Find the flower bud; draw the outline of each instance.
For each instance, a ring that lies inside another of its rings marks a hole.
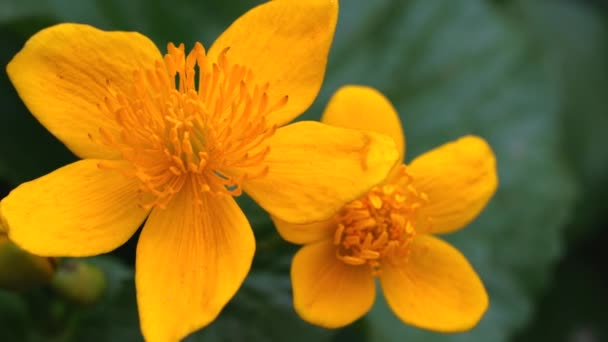
[[[67,299],[80,304],[92,304],[98,301],[104,295],[107,285],[105,274],[99,268],[93,265],[77,259],[68,259],[62,261],[56,271],[51,284],[54,289],[61,295]]]
[[[53,258],[43,257],[31,254],[23,250],[10,241],[5,233],[0,232],[0,288],[16,291],[21,291],[47,284],[53,275],[55,268],[55,261]]]

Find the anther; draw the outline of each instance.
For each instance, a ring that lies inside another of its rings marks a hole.
[[[130,165],[128,173],[139,180],[141,191],[153,195],[153,199],[141,205],[147,207],[165,207],[172,197],[188,182],[193,186],[199,202],[203,193],[207,192],[237,196],[242,193],[242,182],[248,179],[267,176],[270,168],[264,162],[270,151],[267,140],[276,132],[276,126],[271,124],[268,118],[274,111],[279,110],[287,103],[288,96],[271,97],[269,91],[271,85],[256,79],[252,71],[245,66],[231,63],[228,48],[223,50],[216,61],[210,61],[202,44],[196,43],[191,51],[186,54],[184,44],[167,43],[167,54],[148,69],[134,70],[131,74],[133,91],[128,94],[115,87],[109,79],[105,79],[107,91],[103,102],[99,104],[119,126],[119,132],[100,129],[99,142],[117,150]],[[239,176],[224,176],[227,170],[235,171]],[[96,140],[93,135],[89,133],[89,139]]]
[[[396,177],[389,183],[371,189],[369,193],[348,204],[335,216],[336,226],[333,242],[337,249],[337,257],[348,265],[367,265],[372,275],[377,275],[381,273],[383,263],[393,258],[404,258],[408,253],[410,243],[417,233],[415,227],[420,224],[426,226],[431,219],[419,217],[419,209],[426,203],[424,193],[417,191],[412,184],[413,178],[405,171],[406,166],[401,166]]]

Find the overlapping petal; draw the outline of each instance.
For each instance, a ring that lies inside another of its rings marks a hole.
[[[349,85],[341,88],[333,95],[323,114],[321,121],[332,126],[363,130],[368,130],[387,135],[394,139],[402,161],[405,153],[405,137],[399,117],[397,112],[391,103],[385,96],[375,89],[370,87],[365,86]]]
[[[324,77],[328,54],[337,21],[338,7],[338,0],[276,0],[267,2],[252,9],[239,18],[214,42],[209,52],[210,60],[215,60],[223,50],[229,48],[228,56],[231,62],[246,66],[253,71],[256,81],[262,84],[267,82],[271,85],[268,92],[271,103],[287,95],[289,99],[286,106],[270,115],[269,122],[282,125],[290,121],[307,109],[316,97]]]
[[[389,305],[398,317],[406,323],[419,327],[435,331],[448,332],[456,332],[468,330],[478,323],[488,306],[488,297],[481,281],[465,257],[457,250],[446,242],[429,235],[419,235],[413,240],[407,260],[391,261],[383,263],[380,279],[384,295]]]
[[[414,177],[414,187],[419,191],[425,192],[429,198],[428,204],[421,208],[421,215],[431,217],[431,233],[445,233],[457,230],[463,227],[475,218],[484,208],[496,190],[498,183],[495,155],[486,141],[479,137],[473,136],[466,136],[453,142],[443,145],[424,154],[413,160],[408,168]]]
[[[177,340],[210,323],[220,312],[241,285],[250,268],[255,248],[254,236],[245,216],[231,196],[219,195],[201,194],[202,204],[197,204],[190,184],[174,198],[165,209],[154,209],[144,227],[137,248],[136,275],[137,298],[143,334],[147,341],[168,341]]]
[[[147,215],[147,211],[138,206],[140,194],[137,183],[116,170],[99,169],[99,160],[83,160],[68,165],[35,180],[22,184],[11,192],[1,203],[2,222],[10,237],[17,244],[31,253],[47,256],[88,256],[111,251],[124,243],[137,229]]]
[[[22,50],[14,57],[7,67],[8,74],[19,95],[33,115],[52,133],[77,155],[83,158],[111,159],[117,157],[117,153],[92,140],[89,136],[97,137],[101,127],[112,133],[117,132],[117,126],[112,116],[106,111],[102,109],[105,105],[104,97],[108,97],[108,84],[126,94],[131,93],[133,71],[140,68],[152,68],[156,60],[161,60],[162,56],[152,41],[139,33],[131,32],[107,32],[83,24],[60,24],[42,30],[29,39]]]
[[[304,244],[311,243],[325,239],[331,238],[336,229],[336,221],[332,218],[326,220],[304,224],[296,224],[290,223],[275,217],[272,217],[273,222],[282,238],[290,242],[297,244]]]
[[[375,299],[375,283],[367,265],[355,266],[347,265],[335,257],[335,246],[330,239],[305,246],[294,256],[291,272],[295,310],[305,320],[311,323],[330,328],[342,327],[355,321],[369,311]]]
[[[265,160],[269,167],[268,174],[264,177],[247,180],[243,185],[245,191],[251,195],[260,205],[274,216],[285,221],[298,224],[324,220],[336,213],[344,204],[355,199],[375,185],[383,181],[398,159],[398,153],[393,140],[386,136],[371,132],[365,132],[334,127],[314,122],[299,122],[281,128],[269,139],[270,151]]]

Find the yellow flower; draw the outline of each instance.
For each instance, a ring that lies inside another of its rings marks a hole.
[[[305,244],[294,257],[291,270],[295,309],[303,319],[317,325],[332,328],[344,326],[361,317],[370,310],[375,298],[375,277],[378,277],[387,302],[397,316],[406,323],[419,327],[442,332],[455,332],[471,329],[480,319],[488,307],[488,298],[482,282],[464,256],[451,245],[432,235],[453,232],[465,226],[479,214],[495,191],[497,184],[494,154],[486,142],[478,137],[466,136],[417,157],[408,165],[397,165],[387,180],[371,189],[368,193],[344,206],[333,218],[312,224],[300,225],[286,222],[280,218],[273,218],[279,231],[286,240],[299,244]],[[338,91],[331,100],[323,116],[323,122],[336,126],[372,130],[390,135],[400,148],[402,159],[405,151],[405,140],[397,113],[385,97],[373,89],[356,86],[347,86]]]
[[[137,297],[142,331],[146,340],[177,340],[212,321],[238,289],[249,270],[256,245],[249,223],[232,197],[245,191],[270,213],[283,219],[302,223],[330,218],[345,201],[355,199],[384,178],[399,158],[391,138],[312,122],[301,122],[281,127],[308,108],[320,88],[337,18],[338,0],[275,0],[254,8],[235,21],[213,44],[207,52],[199,43],[187,55],[183,47],[170,44],[164,58],[149,38],[133,32],[105,32],[86,25],[63,24],[44,29],[32,37],[7,67],[10,79],[32,114],[73,152],[83,159],[16,188],[1,203],[1,219],[11,239],[21,247],[40,256],[85,256],[108,252],[123,244],[147,218],[137,245],[136,276]]]

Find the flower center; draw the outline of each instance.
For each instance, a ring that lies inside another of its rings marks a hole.
[[[335,217],[338,226],[334,235],[334,243],[337,247],[336,256],[345,263],[351,265],[362,265],[367,264],[374,275],[380,274],[382,262],[388,259],[393,260],[403,260],[407,257],[410,243],[417,233],[416,227],[423,218],[419,217],[419,208],[427,202],[428,198],[426,194],[418,191],[412,185],[412,176],[408,173],[406,165],[401,165],[388,183],[373,188],[367,194],[345,206]]]
[[[238,196],[242,192],[241,183],[246,179],[265,176],[269,169],[263,162],[269,151],[267,140],[277,128],[268,121],[268,115],[287,104],[287,95],[271,103],[268,95],[269,83],[257,84],[253,72],[244,66],[229,63],[227,48],[222,52],[217,61],[210,61],[202,45],[198,42],[187,56],[182,43],[178,48],[170,42],[164,62],[158,61],[154,68],[134,71],[132,93],[126,94],[107,82],[109,94],[105,100],[105,105],[120,127],[120,134],[110,134],[107,130],[101,129],[102,143],[117,149],[130,165],[126,172],[139,179],[142,191],[153,195],[151,202],[142,204],[146,208],[157,206],[164,207],[169,201],[187,182],[191,182],[198,201],[202,192],[208,192]]]

